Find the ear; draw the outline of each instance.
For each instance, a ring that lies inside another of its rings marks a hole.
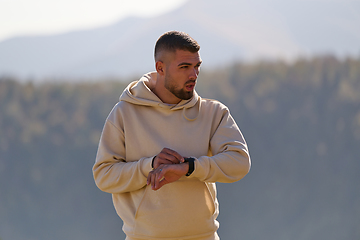
[[[155,65],[157,73],[161,75],[164,75],[165,73],[165,64],[161,61],[157,61]]]

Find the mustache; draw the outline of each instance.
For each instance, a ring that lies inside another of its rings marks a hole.
[[[196,81],[197,80],[189,80],[184,84],[186,85],[187,84],[194,83],[195,85]]]

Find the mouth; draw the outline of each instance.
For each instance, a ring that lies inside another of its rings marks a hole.
[[[189,82],[191,83],[187,83],[185,86],[185,89],[188,91],[193,91],[195,87],[196,83],[194,82]]]

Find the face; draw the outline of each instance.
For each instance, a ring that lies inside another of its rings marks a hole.
[[[165,80],[165,88],[177,98],[183,100],[188,100],[193,96],[197,78],[200,70],[201,60],[199,52],[194,53],[187,51],[181,50],[177,50],[169,61],[166,65]]]

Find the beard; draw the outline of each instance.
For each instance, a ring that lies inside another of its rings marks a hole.
[[[194,93],[194,91],[186,91],[183,86],[182,88],[176,85],[176,81],[174,81],[172,77],[168,75],[166,75],[165,78],[165,88],[178,98],[182,100],[188,100],[192,98]],[[185,83],[185,85],[193,82],[195,82],[190,80]]]

